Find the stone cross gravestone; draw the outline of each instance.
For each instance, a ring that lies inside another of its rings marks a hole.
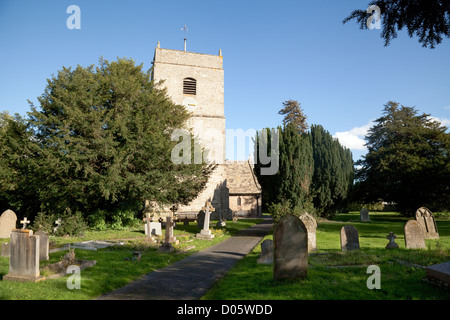
[[[417,221],[421,226],[424,233],[425,239],[439,239],[439,235],[437,227],[433,213],[428,209],[424,207],[420,207],[417,211],[416,210],[415,217]]]
[[[360,218],[361,222],[365,222],[370,221],[369,215],[369,211],[365,208],[362,208],[360,212]]]
[[[7,209],[9,210],[4,211],[0,217],[0,238],[10,238],[10,237],[12,230],[16,228],[17,217],[15,213],[11,210]]]
[[[358,232],[354,226],[350,225],[344,225],[341,229],[340,233],[341,249],[343,251],[358,250],[360,249],[359,238]]]
[[[405,223],[404,228],[405,245],[407,249],[422,249],[426,248],[425,243],[425,239],[424,234],[422,228],[419,223],[415,220],[410,220]]]
[[[62,221],[59,217],[55,222],[55,223],[57,226],[53,228],[53,234],[55,234],[60,227],[62,223]]]
[[[308,252],[312,252],[317,250],[316,241],[316,235],[317,223],[313,216],[305,212],[300,217],[306,228],[308,233]]]
[[[39,236],[39,257],[40,261],[45,261],[49,260],[49,238],[46,232],[42,231],[39,231],[34,234],[37,236]]]
[[[397,246],[399,245],[395,243],[395,239],[397,238],[393,232],[390,232],[388,236],[386,236],[386,239],[389,239],[390,242],[386,245],[386,249],[393,249],[400,248]]]
[[[10,250],[9,273],[2,277],[4,281],[32,281],[36,282],[44,278],[40,276],[39,263],[39,236],[34,236],[33,231],[24,229],[16,229],[12,231],[10,241]]]
[[[27,220],[27,217],[24,217],[24,220],[21,220],[20,223],[24,225],[23,226],[22,229],[26,229],[28,224],[31,222]]]
[[[203,226],[203,228],[200,232],[196,234],[196,238],[206,240],[212,240],[215,236],[211,234],[211,230],[209,230],[210,218],[210,214],[216,210],[214,209],[209,201],[207,201],[205,207],[202,208],[202,210],[205,214]]]
[[[156,222],[152,221],[152,217],[151,217],[150,213],[146,212],[147,217],[143,219],[145,223],[145,234],[148,238],[152,238],[150,237],[155,236],[162,235],[161,224],[160,222]]]
[[[261,252],[260,256],[257,261],[258,264],[272,264],[273,262],[273,240],[267,239],[261,243]]]
[[[308,234],[305,226],[299,218],[291,214],[288,214],[281,219],[275,227],[274,236],[274,261],[273,276],[274,280],[295,279],[302,279],[307,278],[308,268]]]
[[[178,240],[175,239],[177,238],[173,236],[173,228],[174,224],[172,220],[172,217],[166,217],[166,225],[165,240],[159,248],[160,253],[161,252],[170,252],[174,251],[173,244],[178,244]]]

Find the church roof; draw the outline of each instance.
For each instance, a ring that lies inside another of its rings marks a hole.
[[[249,161],[227,161],[225,164],[226,168],[227,182],[227,186],[229,190],[229,195],[236,194],[257,194],[261,193],[261,188],[253,171],[253,164]]]

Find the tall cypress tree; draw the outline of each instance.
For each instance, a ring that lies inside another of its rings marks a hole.
[[[353,181],[353,162],[350,150],[344,147],[327,131],[321,125],[312,125],[309,135],[313,151],[314,165],[314,172],[311,189],[315,209],[321,216],[331,216],[339,209],[341,209],[349,195]]]

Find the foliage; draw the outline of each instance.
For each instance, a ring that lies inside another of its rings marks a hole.
[[[53,234],[59,236],[82,236],[88,228],[88,226],[84,219],[83,214],[78,211],[72,214],[71,209],[67,208],[60,214],[46,214],[43,212],[39,212],[36,217],[33,223],[33,229],[37,231],[39,230],[44,231],[49,234]],[[60,227],[56,229],[56,234],[54,230],[56,226],[55,221],[59,218],[61,221]]]
[[[309,135],[313,151],[314,165],[314,173],[312,179],[311,192],[313,200],[314,206],[318,214],[324,217],[330,217],[335,213],[341,210],[345,205],[353,184],[354,169],[351,151],[340,144],[338,140],[334,139],[329,132],[319,125],[312,125]]]
[[[388,202],[395,202],[399,211],[410,216],[421,206],[429,207],[433,211],[439,211],[450,208],[450,162],[449,156],[450,144],[450,134],[446,132],[447,128],[436,121],[432,120],[428,114],[419,115],[415,108],[402,106],[395,102],[388,102],[385,106],[382,117],[378,118],[366,137],[368,152],[357,164],[361,166],[357,173],[358,184],[355,188],[356,197],[366,202],[375,201],[380,198]]]
[[[280,115],[284,115],[283,121],[283,125],[291,124],[301,133],[305,133],[308,129],[308,125],[306,121],[307,117],[304,113],[301,107],[299,102],[295,100],[288,100],[283,103],[283,108],[279,112]]]
[[[88,217],[101,209],[112,213],[107,221],[118,227],[126,225],[134,214],[120,209],[120,203],[142,203],[146,198],[164,204],[189,202],[204,188],[213,166],[204,164],[174,164],[170,153],[178,142],[171,140],[172,130],[183,129],[190,115],[184,107],[173,103],[167,95],[166,91],[158,89],[151,78],[151,71],[143,72],[142,65],[136,66],[132,59],[119,59],[113,63],[100,59],[98,66],[63,68],[48,81],[44,93],[38,98],[39,107],[30,102],[29,119],[13,118],[2,115],[0,123],[0,203],[19,211],[19,215],[33,217],[39,210],[49,214],[56,214],[70,207],[73,212],[81,211]],[[99,227],[100,220],[93,218]]]
[[[405,26],[410,37],[417,36],[423,47],[428,47],[433,48],[443,40],[443,36],[450,37],[450,7],[447,0],[406,1],[402,0],[377,0],[369,3],[368,7],[374,5],[379,7],[382,18],[383,29],[381,35],[384,40],[384,45],[388,46],[391,40],[397,38],[397,30],[402,30]],[[342,21],[345,23],[355,18],[359,24],[361,29],[368,29],[366,21],[373,14],[365,10],[355,10],[346,18]]]

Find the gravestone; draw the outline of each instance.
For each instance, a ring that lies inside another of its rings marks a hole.
[[[369,214],[369,213],[368,209],[364,208],[363,207],[360,211],[360,218],[361,222],[366,222],[370,221]]]
[[[307,230],[308,234],[308,252],[312,252],[317,250],[316,243],[316,235],[317,223],[313,216],[305,212],[300,217]]]
[[[145,223],[145,235],[150,238],[153,236],[157,236],[162,235],[161,227],[161,223],[152,221],[152,218],[150,213],[148,211],[146,214],[146,218],[142,219]]]
[[[196,234],[196,238],[206,240],[212,240],[215,236],[211,234],[211,230],[209,230],[210,216],[211,212],[214,212],[215,210],[209,201],[207,201],[205,207],[202,208],[202,210],[205,214],[204,217],[204,221],[203,228],[200,232]]]
[[[34,234],[37,236],[39,236],[39,260],[42,261],[46,260],[45,261],[49,260],[49,238],[46,232],[42,231],[39,231]]]
[[[10,255],[10,243],[2,243],[1,246],[1,254],[0,256],[5,257],[9,257]]]
[[[174,223],[172,221],[172,217],[166,217],[166,223],[165,240],[159,248],[158,250],[161,252],[170,252],[174,251],[173,243],[174,244],[178,244],[178,240],[175,239],[177,238],[173,236],[173,227]]]
[[[419,223],[415,220],[410,220],[405,223],[404,228],[405,245],[407,249],[419,249],[426,248],[424,234],[422,228]]]
[[[387,239],[389,239],[389,243],[386,245],[386,249],[394,249],[399,248],[398,244],[395,243],[395,239],[397,238],[393,232],[390,232],[386,238]]]
[[[433,213],[428,209],[424,207],[420,207],[417,211],[416,210],[415,217],[417,221],[420,225],[421,226],[424,233],[425,239],[439,239],[439,235],[437,227]]]
[[[447,289],[450,288],[450,261],[446,262],[429,266],[426,269],[426,278],[430,280],[435,280],[439,283],[438,284],[443,286],[447,288]]]
[[[9,273],[3,277],[3,281],[32,281],[36,282],[44,278],[40,276],[39,263],[39,236],[34,236],[33,231],[25,229],[16,229],[12,231],[10,241],[10,250]]]
[[[307,278],[308,264],[308,234],[305,226],[299,218],[291,214],[288,214],[281,219],[276,226],[274,233],[274,261],[273,276],[274,280],[297,279],[302,279]]]
[[[267,239],[261,243],[261,252],[260,256],[257,261],[258,264],[272,264],[273,262],[273,240]]]
[[[10,238],[10,237],[12,230],[16,228],[17,217],[15,213],[11,210],[7,209],[9,210],[4,211],[0,217],[0,238]]]
[[[203,228],[205,219],[205,213],[202,209],[197,215],[197,225],[199,228]]]
[[[354,226],[350,225],[344,225],[341,229],[340,233],[341,249],[343,251],[359,250],[360,249],[358,232]]]

